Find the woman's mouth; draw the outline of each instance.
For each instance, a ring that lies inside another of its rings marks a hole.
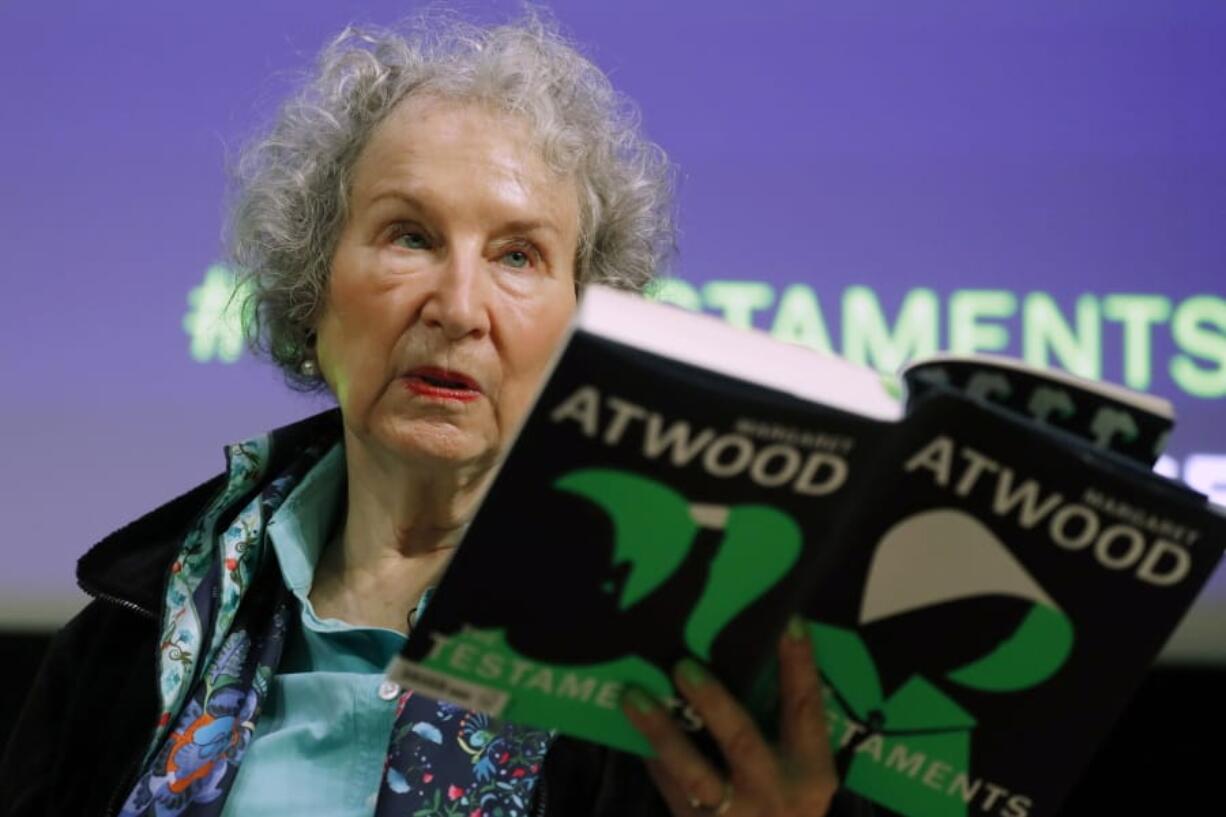
[[[406,388],[415,395],[431,399],[464,402],[471,402],[481,397],[481,389],[477,382],[463,373],[437,367],[417,367],[405,374],[402,378]]]

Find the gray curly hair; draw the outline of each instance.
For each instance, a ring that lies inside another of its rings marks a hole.
[[[523,21],[487,29],[439,14],[424,15],[401,31],[348,28],[324,48],[313,76],[281,108],[268,134],[245,149],[236,168],[236,194],[227,235],[231,261],[239,271],[246,295],[244,310],[249,344],[280,367],[291,387],[309,391],[324,388],[321,377],[304,375],[300,365],[309,351],[313,327],[323,307],[336,242],[347,217],[351,176],[356,160],[376,127],[407,96],[422,93],[485,104],[531,123],[545,160],[559,173],[575,175],[580,192],[580,233],[575,265],[577,287],[595,282],[641,292],[674,247],[671,167],[663,151],[641,135],[637,107],[614,91],[605,75],[561,36],[554,24],[532,11]]]

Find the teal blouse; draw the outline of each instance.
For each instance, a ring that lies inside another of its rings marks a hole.
[[[272,681],[268,699],[223,810],[223,817],[258,817],[298,813],[369,817],[373,812],[400,690],[384,679],[384,670],[406,640],[400,632],[381,628],[352,626],[336,619],[320,619],[308,599],[317,561],[338,521],[345,481],[343,451],[339,443],[308,473],[270,520],[266,532],[279,560],[285,583],[302,604],[298,626],[290,628],[282,661]]]

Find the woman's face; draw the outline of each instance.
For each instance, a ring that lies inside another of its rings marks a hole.
[[[553,173],[533,145],[523,122],[479,107],[429,98],[409,99],[399,105],[375,131],[354,166],[349,213],[333,259],[326,305],[317,328],[317,353],[322,373],[339,401],[349,438],[366,446],[372,455],[430,464],[480,463],[491,460],[508,440],[527,408],[576,306],[574,264],[579,232],[578,194],[574,180]]]

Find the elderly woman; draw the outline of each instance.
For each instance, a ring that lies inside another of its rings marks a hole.
[[[258,343],[299,388],[329,390],[340,409],[227,448],[227,472],[110,536],[81,559],[80,585],[95,598],[54,644],[3,762],[3,799],[11,814],[252,815],[804,814],[823,815],[834,800],[835,782],[823,724],[820,689],[806,638],[781,638],[782,747],[771,747],[717,681],[690,668],[676,682],[722,746],[724,769],[709,762],[646,694],[631,689],[623,708],[658,752],[645,766],[638,759],[428,700],[384,681],[383,672],[452,552],[528,406],[586,284],[594,281],[640,291],[671,244],[667,164],[598,71],[539,20],[487,30],[433,20],[410,34],[346,32],[325,50],[315,79],[284,107],[270,135],[248,151],[232,232],[234,260],[250,276]]]

